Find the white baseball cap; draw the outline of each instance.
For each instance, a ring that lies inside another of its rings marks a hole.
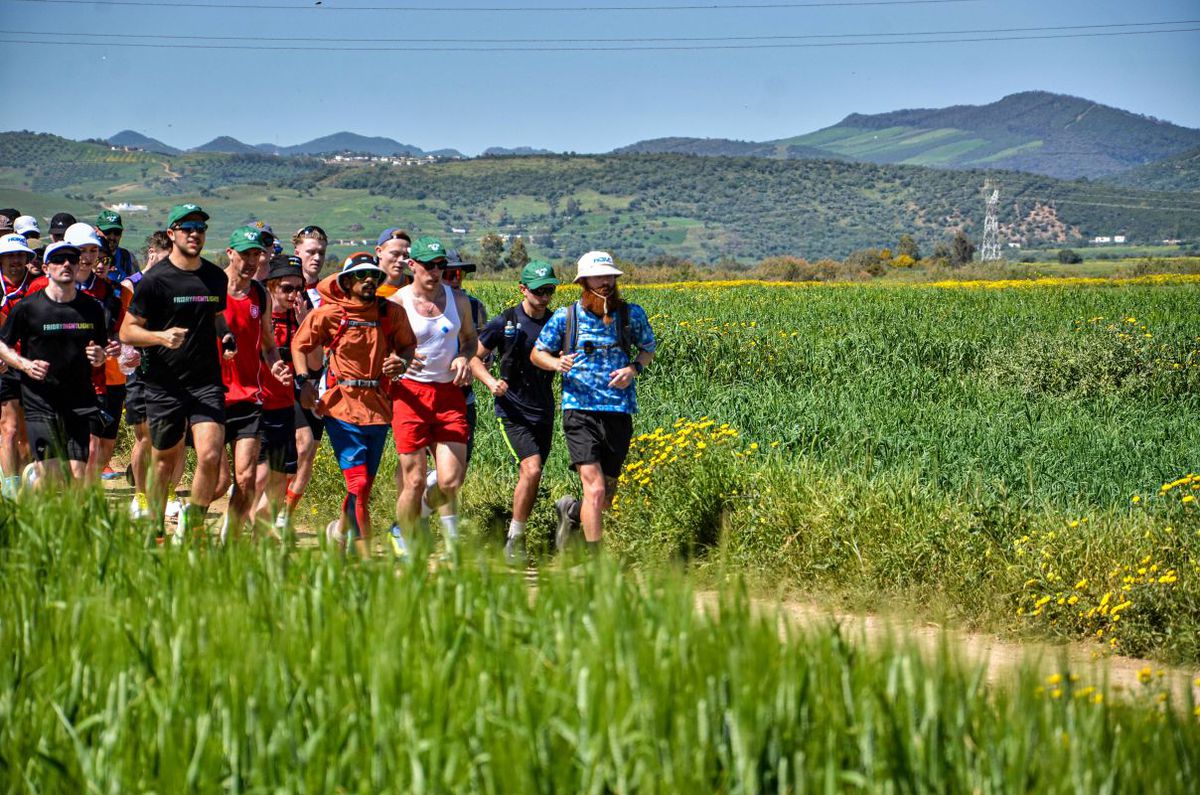
[[[609,253],[601,251],[590,251],[581,256],[577,262],[578,270],[574,281],[578,282],[585,278],[610,275],[615,276],[620,276],[624,273],[615,267],[614,260]]]
[[[80,252],[78,247],[65,241],[53,242],[45,248],[43,254],[43,260],[48,263],[53,255],[59,251],[64,250],[74,251],[77,256]]]
[[[93,245],[103,248],[103,244],[94,227],[85,222],[77,222],[66,229],[64,234],[63,241],[77,247],[81,247],[89,245]]]
[[[14,222],[14,232],[28,237],[32,233],[34,237],[40,237],[40,229],[36,218],[32,216],[27,215],[16,218]]]
[[[10,233],[0,237],[0,255],[14,253],[24,253],[31,256],[35,253],[28,245],[26,239],[23,235],[15,233]]]

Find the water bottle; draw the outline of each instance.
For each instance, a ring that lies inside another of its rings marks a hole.
[[[504,328],[504,336],[506,343],[511,344],[515,339],[517,330],[514,321],[508,321]]]
[[[127,376],[133,373],[137,368],[140,359],[140,355],[136,348],[127,344],[122,344],[118,360],[119,369],[122,374]]]

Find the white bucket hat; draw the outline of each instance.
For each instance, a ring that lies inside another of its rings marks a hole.
[[[65,231],[63,241],[78,247],[93,245],[103,248],[103,243],[99,237],[94,227],[85,222],[78,222],[68,227]]]
[[[0,237],[0,255],[14,253],[24,253],[31,256],[35,253],[28,245],[25,236],[14,233],[10,233]]]
[[[620,277],[624,273],[615,267],[613,259],[609,253],[601,251],[590,251],[580,257],[577,263],[578,269],[574,282],[578,282],[585,278],[611,275]]]

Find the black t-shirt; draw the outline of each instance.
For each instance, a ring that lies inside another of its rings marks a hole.
[[[226,273],[208,260],[201,260],[201,266],[194,271],[185,271],[167,260],[149,270],[137,284],[128,312],[146,321],[145,326],[150,331],[161,331],[176,327],[186,328],[188,332],[181,347],[173,351],[161,345],[148,347],[143,350],[144,364],[143,377],[145,381],[162,387],[189,389],[222,384],[220,354],[214,319],[225,310],[228,284]]]
[[[532,424],[553,421],[555,405],[552,389],[554,373],[537,368],[530,360],[530,355],[543,327],[552,315],[549,311],[540,319],[530,318],[520,304],[514,310],[516,331],[510,353],[504,335],[507,313],[501,313],[492,318],[480,334],[480,340],[484,347],[496,352],[496,360],[501,368],[501,377],[507,381],[509,388],[505,396],[495,399],[495,414],[500,417],[524,420]]]
[[[53,415],[67,411],[94,410],[98,405],[92,377],[93,368],[86,355],[86,348],[91,341],[103,347],[107,342],[104,308],[95,299],[79,291],[71,302],[60,303],[51,299],[43,290],[24,299],[13,308],[0,334],[0,339],[10,347],[21,346],[21,355],[26,359],[47,361],[51,367],[44,381],[37,381],[21,373],[22,401],[26,412],[32,415],[44,414]]]

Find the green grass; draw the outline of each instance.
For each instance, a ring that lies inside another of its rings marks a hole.
[[[718,612],[698,611],[687,581],[665,572],[633,576],[607,564],[541,574],[532,592],[522,579],[468,557],[456,567],[397,569],[385,562],[355,563],[325,552],[285,553],[273,547],[145,550],[122,516],[95,495],[0,504],[0,787],[7,791],[662,792],[930,791],[1013,792],[1187,792],[1200,764],[1200,724],[1189,696],[1157,702],[1154,689],[1117,698],[1100,682],[1023,674],[1011,686],[989,687],[982,670],[959,662],[949,650],[928,657],[895,640],[865,647],[836,627],[782,633],[772,616],[750,611],[744,589],[731,580],[718,598]]]

